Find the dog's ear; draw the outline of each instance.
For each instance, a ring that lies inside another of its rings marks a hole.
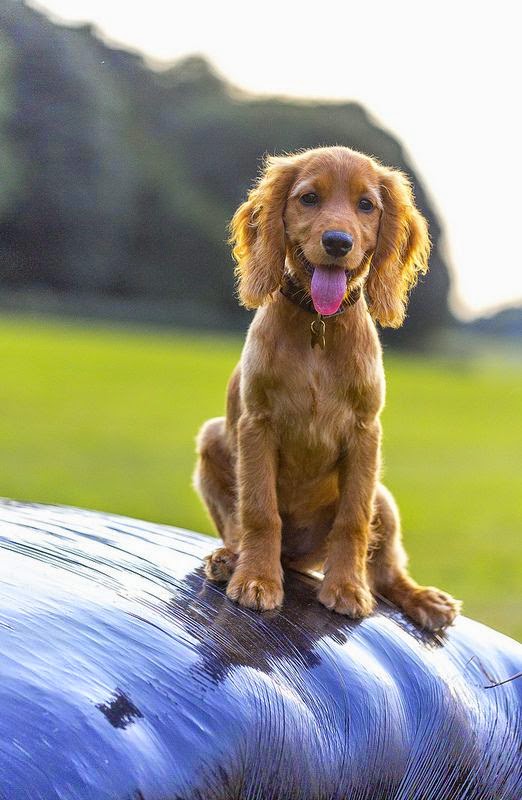
[[[286,243],[283,216],[290,187],[296,174],[296,167],[293,157],[268,157],[263,172],[256,185],[250,192],[247,199],[237,210],[230,224],[230,241],[233,245],[233,255],[237,263],[236,271],[240,301],[246,308],[256,308],[264,303],[274,291],[279,288],[283,274],[286,252]]]
[[[415,207],[411,186],[406,176],[398,171],[383,168],[380,182],[381,198],[383,206],[376,249],[371,259],[370,269],[366,285],[371,316],[383,326],[398,327],[404,322],[409,291],[415,283],[419,274],[427,273],[430,248],[427,222]]]

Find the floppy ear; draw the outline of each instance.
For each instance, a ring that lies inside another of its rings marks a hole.
[[[426,220],[415,207],[411,186],[406,176],[398,171],[386,169],[382,172],[380,187],[383,207],[376,249],[372,257],[366,287],[369,303],[369,310],[375,320],[382,326],[399,327],[404,321],[409,291],[414,285],[419,274],[427,273],[430,242]]]
[[[256,308],[264,303],[268,298],[280,285],[283,273],[286,253],[286,243],[283,217],[288,193],[296,172],[294,161],[291,157],[268,157],[264,170],[256,185],[250,192],[247,199],[237,210],[230,224],[230,241],[233,245],[233,255],[237,263],[236,272],[240,301],[246,308]]]

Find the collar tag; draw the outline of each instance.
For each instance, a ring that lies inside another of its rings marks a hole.
[[[318,313],[316,318],[312,321],[310,326],[311,334],[311,344],[312,350],[317,344],[323,351],[325,348],[325,323],[320,313]]]

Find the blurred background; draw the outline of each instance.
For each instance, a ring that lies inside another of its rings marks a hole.
[[[226,381],[239,355],[250,316],[236,305],[226,223],[252,183],[264,154],[339,143],[369,153],[411,175],[418,205],[428,219],[434,245],[429,273],[413,293],[406,325],[399,331],[382,331],[388,382],[384,427],[385,479],[400,503],[413,576],[463,598],[466,613],[521,638],[522,510],[522,268],[517,240],[522,172],[516,153],[521,139],[517,79],[520,69],[514,12],[506,1],[456,9],[444,0],[431,10],[407,0],[356,8],[336,1],[315,17],[302,4],[265,2],[262,11],[235,2],[181,10],[165,0],[134,6],[113,0],[42,0],[37,4],[0,0],[0,403],[0,494],[18,499],[79,505],[210,532],[212,528],[191,487],[195,434],[205,418],[222,414]]]

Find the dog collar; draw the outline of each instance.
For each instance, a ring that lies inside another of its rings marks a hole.
[[[280,288],[280,292],[288,299],[303,310],[314,315],[315,319],[311,323],[310,327],[311,337],[311,347],[314,348],[317,344],[321,349],[325,349],[325,320],[331,319],[344,313],[348,307],[355,305],[361,297],[361,287],[357,285],[354,289],[343,302],[336,313],[329,315],[323,315],[317,312],[313,305],[311,298],[299,283],[288,273],[284,273],[282,286]]]

